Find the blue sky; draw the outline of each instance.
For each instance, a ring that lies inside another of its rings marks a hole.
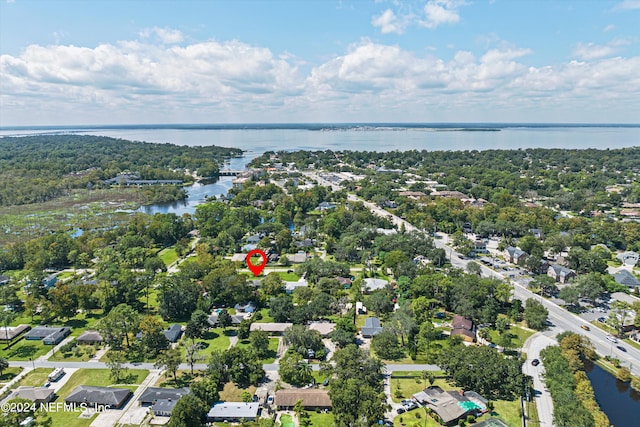
[[[144,123],[337,122],[353,121],[418,122],[640,122],[640,0],[595,1],[507,0],[350,0],[230,1],[0,0],[0,126]]]

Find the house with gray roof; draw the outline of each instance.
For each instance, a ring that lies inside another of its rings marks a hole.
[[[130,389],[96,386],[78,385],[65,399],[66,403],[86,404],[92,407],[98,405],[108,405],[110,409],[120,409],[130,397],[133,394]]]
[[[366,338],[370,338],[380,333],[382,329],[381,323],[379,319],[375,317],[370,317],[365,319],[365,325],[361,328],[361,332],[362,336]]]
[[[613,275],[616,282],[620,284],[624,285],[630,288],[635,288],[640,287],[640,281],[632,273],[624,269],[622,269]]]
[[[250,325],[250,331],[262,330],[272,335],[281,335],[289,328],[294,324],[290,323],[261,323],[255,322]]]
[[[182,333],[182,326],[178,324],[173,324],[167,329],[163,331],[165,336],[170,343],[176,343],[179,339]]]
[[[575,271],[562,266],[558,264],[553,264],[548,267],[547,274],[550,277],[554,278],[557,282],[564,283],[568,282],[570,278],[576,277]]]
[[[42,340],[44,344],[51,345],[55,345],[59,343],[67,336],[71,333],[70,327],[55,327],[37,326],[25,334],[25,340]]]
[[[424,405],[440,418],[442,425],[454,425],[462,418],[469,414],[477,414],[486,409],[486,405],[482,401],[486,400],[476,393],[468,395],[458,391],[445,391],[436,386],[431,386],[420,392],[416,393],[412,396],[417,402]]]
[[[94,330],[87,330],[80,335],[76,340],[78,344],[97,344],[103,342],[103,338],[100,333]]]
[[[362,293],[370,293],[374,291],[387,288],[388,281],[383,279],[371,278],[363,278]]]
[[[504,255],[505,261],[516,264],[521,264],[527,258],[528,254],[519,248],[510,246],[504,250]]]
[[[210,410],[207,414],[207,420],[210,422],[240,422],[244,420],[248,421],[252,421],[259,417],[260,409],[260,404],[256,402],[218,402],[212,406]]]
[[[173,388],[148,387],[138,399],[138,405],[143,406],[150,407],[152,413],[156,416],[170,416],[173,409],[180,398],[185,395],[190,393],[190,389],[187,387],[177,389]]]
[[[42,403],[46,403],[52,401],[55,394],[53,389],[42,387],[20,386],[11,391],[11,392],[5,400],[5,402],[12,400],[17,398],[26,399],[34,403],[38,406]]]
[[[302,278],[301,277],[298,281],[292,282],[288,281],[284,282],[284,286],[285,292],[289,294],[293,293],[296,288],[302,287],[306,287],[310,286],[306,279]]]

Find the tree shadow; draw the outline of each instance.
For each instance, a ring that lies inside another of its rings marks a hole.
[[[226,329],[223,331],[224,335],[229,337],[231,336],[235,336],[237,335],[237,331],[234,329]]]
[[[206,340],[213,340],[219,337],[220,335],[217,333],[213,331],[208,331],[204,334],[203,339]]]
[[[29,345],[24,345],[20,347],[16,348],[9,353],[9,358],[21,358],[25,359],[32,358],[36,354],[38,350],[36,346],[28,344]]]
[[[159,387],[173,387],[178,388],[189,387],[192,382],[197,375],[196,374],[192,375],[189,373],[181,373],[183,374],[178,373],[177,377],[175,380],[170,372],[165,372],[166,380],[161,383]]]
[[[73,318],[75,319],[70,319],[64,322],[64,325],[73,329],[85,328],[87,326],[88,322],[87,320],[81,319],[77,319]]]

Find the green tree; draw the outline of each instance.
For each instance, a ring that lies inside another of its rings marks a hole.
[[[126,356],[124,352],[119,350],[109,350],[108,357],[109,361],[105,364],[110,370],[110,377],[114,383],[119,383],[122,378],[127,374],[128,370],[124,364],[126,361]]]
[[[540,330],[544,328],[549,314],[547,309],[539,301],[529,298],[525,303],[524,318],[526,322],[528,327],[533,329]]]
[[[206,377],[201,380],[192,382],[190,385],[191,392],[193,395],[201,400],[209,407],[219,400],[218,383],[214,378]]]
[[[154,365],[157,369],[162,369],[166,370],[170,372],[174,378],[174,381],[177,381],[177,371],[179,366],[182,361],[182,358],[180,350],[176,348],[172,348],[160,353]]]
[[[139,328],[141,333],[140,341],[146,352],[153,356],[158,355],[162,350],[168,348],[169,343],[163,331],[163,325],[157,317],[151,316],[145,316],[140,322]]]
[[[170,427],[204,427],[206,424],[206,417],[209,407],[200,399],[192,394],[187,394],[179,399],[172,411],[171,417],[167,426]]]
[[[107,316],[99,321],[97,328],[107,344],[116,349],[120,349],[124,340],[127,348],[130,347],[129,335],[137,332],[140,323],[139,316],[136,310],[126,304],[120,304],[112,309]]]
[[[267,332],[261,330],[257,330],[250,333],[250,342],[256,353],[259,358],[263,358],[267,356],[269,352],[269,337]]]
[[[9,365],[9,363],[7,359],[3,357],[0,357],[0,376],[2,376],[5,370],[8,369]]]

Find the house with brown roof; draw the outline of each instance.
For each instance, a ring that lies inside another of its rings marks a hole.
[[[452,327],[451,336],[456,335],[461,336],[464,341],[470,342],[474,342],[476,337],[473,323],[471,320],[459,315],[455,315],[452,321]]]
[[[281,389],[276,392],[274,402],[279,410],[292,410],[295,404],[300,399],[304,409],[311,410],[330,410],[332,406],[331,400],[327,390],[315,389]]]
[[[270,335],[281,335],[289,328],[294,324],[290,323],[260,323],[256,322],[251,324],[250,331],[262,330],[266,332]]]

